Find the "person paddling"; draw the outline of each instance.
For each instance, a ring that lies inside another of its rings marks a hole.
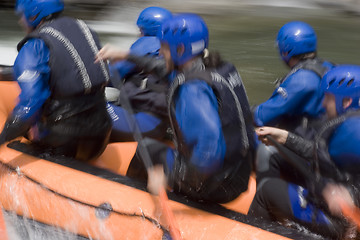
[[[342,239],[351,236],[356,236],[356,230],[350,222],[345,221],[342,214],[341,205],[345,203],[350,209],[360,205],[360,119],[360,66],[352,65],[339,65],[331,70],[323,77],[321,85],[325,96],[323,103],[328,119],[317,129],[314,141],[307,140],[293,133],[281,129],[269,127],[259,127],[256,132],[260,140],[266,144],[273,144],[269,140],[269,136],[306,160],[296,162],[304,167],[296,168],[284,160],[277,163],[276,167],[280,172],[281,178],[269,177],[258,190],[250,209],[252,215],[283,222],[287,220],[297,222],[315,232],[334,239]],[[304,174],[305,171],[300,169],[307,169],[309,173]]]
[[[320,82],[322,77],[327,71],[333,67],[332,62],[324,61],[317,57],[317,36],[314,30],[309,24],[299,21],[289,22],[282,26],[277,35],[276,42],[280,56],[284,63],[290,68],[290,72],[283,78],[279,81],[271,97],[266,101],[255,107],[253,112],[254,116],[254,122],[256,126],[274,126],[292,131],[304,123],[306,117],[308,124],[314,119],[318,119],[324,113],[324,109],[321,104],[323,97],[320,90]]]
[[[283,25],[278,32],[276,42],[277,47],[282,60],[290,69],[289,73],[279,81],[272,95],[268,100],[253,108],[254,125],[259,127],[264,126],[271,126],[285,129],[289,131],[293,131],[300,135],[309,139],[313,138],[312,125],[321,123],[325,111],[322,105],[323,94],[320,89],[321,77],[335,65],[317,57],[317,36],[315,31],[309,24],[299,21],[292,21]],[[273,169],[268,167],[272,165],[271,161],[279,161],[277,151],[273,146],[258,145],[255,165],[257,185],[262,186],[261,182],[270,175],[273,175]]]
[[[110,85],[113,88],[107,87],[106,89],[108,104],[108,111],[113,121],[113,126],[110,141],[114,142],[129,141],[134,141],[133,133],[134,129],[134,123],[128,123],[127,119],[131,119],[129,115],[129,110],[124,106],[122,97],[128,99],[134,111],[134,119],[139,127],[140,131],[143,136],[165,141],[169,139],[167,130],[169,126],[167,111],[166,97],[169,86],[169,81],[165,79],[144,72],[133,63],[125,60],[116,61],[116,47],[108,44],[104,48],[110,53],[114,53],[114,57],[108,56],[111,61],[110,69],[113,76]],[[170,19],[172,16],[171,12],[166,9],[159,7],[147,7],[138,15],[137,25],[140,31],[140,37],[130,46],[130,53],[134,55],[141,56],[149,55],[158,56],[160,48],[160,42],[156,36],[156,34],[162,23]],[[115,90],[115,96],[109,94],[114,92],[114,87],[121,92]]]
[[[64,8],[63,0],[17,0],[16,5],[16,12],[21,17],[20,22],[27,34],[23,40],[18,44],[18,55],[14,64],[14,75],[21,89],[18,102],[5,124],[0,136],[1,144],[20,136],[27,136],[34,143],[42,149],[56,155],[63,155],[81,160],[89,160],[98,156],[102,153],[108,142],[111,126],[111,120],[106,110],[106,103],[104,93],[104,89],[109,79],[108,67],[104,61],[94,64],[93,59],[101,45],[97,36],[83,21],[66,17],[61,15]]]
[[[165,68],[168,75],[176,70],[177,74],[172,81],[169,92],[168,111],[173,133],[173,140],[175,147],[171,148],[166,145],[154,140],[147,140],[147,147],[155,167],[149,170],[148,186],[151,191],[157,193],[160,185],[167,183],[175,191],[184,194],[190,198],[198,201],[227,202],[234,199],[247,189],[251,168],[251,162],[254,155],[255,140],[249,104],[240,75],[233,65],[222,60],[218,53],[209,53],[207,49],[209,40],[207,25],[201,17],[195,14],[179,14],[163,24],[158,36],[161,43],[160,53],[165,59]],[[126,52],[117,52],[117,58],[131,61],[149,71],[162,73],[165,69],[154,63],[154,57],[139,57],[130,55]],[[146,170],[141,159],[135,158],[131,162],[128,175],[142,178],[146,177]],[[97,59],[106,59],[109,53],[101,50]]]

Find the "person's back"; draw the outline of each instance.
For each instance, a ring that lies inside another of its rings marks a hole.
[[[360,143],[360,109],[360,66],[348,65],[339,65],[328,72],[322,79],[322,88],[325,95],[323,103],[326,110],[327,121],[317,129],[314,141],[304,139],[292,133],[288,133],[287,137],[277,138],[287,131],[283,131],[279,136],[279,131],[266,132],[265,128],[260,136],[271,135],[276,139],[285,139],[280,143],[305,159],[294,159],[304,168],[310,170],[305,172],[299,168],[289,170],[303,183],[296,182],[291,179],[269,177],[258,190],[250,210],[251,214],[278,221],[288,219],[297,222],[322,235],[336,239],[346,239],[351,233],[352,224],[345,221],[339,210],[340,200],[349,205],[359,206],[360,172],[360,151],[358,147]]]
[[[113,121],[113,126],[111,136],[111,141],[115,142],[122,141],[133,141],[135,128],[130,122],[135,119],[143,136],[161,140],[165,140],[167,137],[168,120],[167,109],[167,104],[166,100],[169,83],[167,79],[163,79],[151,74],[145,73],[134,64],[127,61],[120,61],[132,67],[132,70],[126,74],[125,79],[120,79],[119,75],[113,72],[118,81],[112,85],[119,84],[118,88],[120,93],[116,100],[108,103],[108,111]],[[159,40],[156,37],[146,36],[138,39],[130,48],[130,54],[137,56],[151,56],[158,57],[160,46]],[[134,115],[131,117],[126,105],[126,101],[130,103]]]
[[[334,66],[330,63],[316,57],[317,43],[317,37],[315,32],[310,25],[303,22],[295,22],[286,23],[278,32],[277,41],[278,49],[283,61],[291,68],[291,71],[282,79],[270,98],[255,108],[254,113],[254,122],[256,126],[277,126],[291,131],[295,129],[306,121],[310,124],[313,120],[317,120],[323,115],[324,110],[321,104],[323,96],[320,90],[320,83],[322,76]]]
[[[198,65],[204,66],[204,62],[200,61],[193,63],[192,70],[184,73],[184,79],[178,84],[172,85],[169,102],[169,108],[175,110],[170,113],[175,131],[175,142],[186,147],[177,148],[182,159],[178,166],[178,170],[173,170],[174,178],[181,179],[181,175],[193,164],[198,168],[198,177],[206,172],[211,173],[202,184],[205,190],[194,193],[191,189],[197,186],[196,180],[187,177],[185,181],[177,182],[177,188],[196,199],[205,199],[209,201],[222,202],[230,201],[247,189],[247,183],[251,168],[251,162],[254,155],[254,138],[249,105],[241,78],[235,67],[231,64],[222,62],[218,65],[209,67],[205,66],[205,70],[194,66]],[[213,127],[219,129],[206,128],[207,122],[206,118],[213,119],[218,119]],[[209,95],[210,103],[203,98]],[[227,189],[230,185],[232,190]],[[226,190],[220,192],[221,188]],[[209,57],[213,57],[211,52]]]
[[[156,58],[147,56],[135,56],[128,53],[119,51],[115,55],[106,48],[101,49],[97,57],[97,61],[101,59],[111,59],[126,60],[134,63],[145,71],[172,79],[169,90],[167,106],[174,146],[169,146],[161,142],[148,138],[142,139],[138,147],[138,152],[131,161],[127,174],[128,176],[144,179],[148,176],[148,188],[157,195],[159,184],[167,183],[173,190],[184,194],[193,200],[215,202],[227,202],[232,200],[247,189],[249,177],[251,170],[251,161],[254,154],[255,140],[249,104],[241,78],[235,67],[229,63],[223,62],[217,54],[209,53],[207,49],[208,43],[208,29],[203,19],[196,14],[179,14],[163,24],[158,34],[161,44],[160,53],[164,61],[158,62]],[[147,155],[149,155],[152,163],[148,163]]]
[[[143,136],[161,140],[167,140],[169,135],[167,131],[168,128],[166,98],[168,87],[168,80],[157,77],[157,76],[145,73],[134,64],[128,61],[119,61],[110,65],[111,73],[114,75],[110,84],[113,87],[120,89],[120,94],[113,99],[108,98],[109,103],[108,109],[113,121],[113,126],[111,136],[111,141],[115,142],[120,141],[133,141],[134,128],[133,123],[128,123],[135,119]],[[138,56],[147,56],[151,55],[158,56],[160,47],[160,43],[156,36],[156,34],[162,23],[166,21],[172,17],[171,12],[164,8],[158,7],[147,7],[139,15],[137,21],[137,25],[140,31],[140,37],[130,46],[130,54]],[[129,112],[125,106],[124,102],[129,101],[135,116],[129,116]],[[105,91],[109,92],[110,88]]]
[[[360,125],[360,113],[358,113],[357,116],[350,117],[341,124],[333,135],[329,142],[329,153],[332,159],[339,169],[346,172],[356,175],[360,176],[360,148],[358,147],[360,142],[360,127],[356,127]],[[346,142],[348,144],[342,144]],[[346,158],[346,161],[343,159]],[[351,139],[351,141],[348,140]]]
[[[208,29],[202,18],[194,14],[181,14],[163,24],[159,37],[162,45],[160,52],[164,57],[166,64],[166,68],[169,73],[176,69],[178,74],[171,84],[169,92],[168,112],[173,133],[174,149],[166,147],[157,151],[153,151],[158,145],[153,144],[148,148],[154,159],[162,159],[168,179],[168,183],[174,190],[182,193],[193,199],[201,201],[220,202],[231,201],[247,189],[248,181],[251,170],[251,161],[254,151],[253,127],[250,117],[250,109],[241,78],[233,64],[223,62],[216,54],[208,53]]]
[[[300,135],[309,139],[313,138],[314,133],[313,129],[317,124],[321,122],[324,115],[324,109],[322,106],[323,93],[320,88],[322,76],[334,66],[330,63],[317,58],[317,37],[315,31],[311,26],[303,22],[295,21],[287,23],[279,30],[276,41],[280,56],[285,63],[291,70],[283,79],[279,81],[277,87],[270,98],[253,109],[254,124],[259,127],[264,126],[274,126],[295,132]],[[265,177],[277,174],[278,169],[271,169],[272,164],[271,161],[277,161],[278,157],[277,151],[274,147],[258,144],[255,166],[258,186]]]
[[[29,34],[18,44],[19,53],[14,65],[14,72],[21,89],[18,103],[5,125],[2,135],[5,140],[10,140],[18,136],[24,135],[32,127],[32,141],[43,147],[45,151],[76,158],[80,160],[89,160],[101,154],[105,148],[109,137],[111,126],[111,120],[106,110],[106,103],[104,95],[104,89],[109,79],[107,65],[102,61],[98,64],[94,64],[94,57],[98,51],[100,44],[96,35],[83,21],[60,16],[64,6],[61,0],[34,1],[18,0],[16,8],[18,13],[22,15],[23,23]]]

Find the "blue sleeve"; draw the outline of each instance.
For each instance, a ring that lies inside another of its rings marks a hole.
[[[276,89],[268,100],[257,107],[254,112],[254,121],[257,126],[270,125],[274,125],[284,116],[300,116],[305,115],[313,117],[317,117],[323,112],[321,91],[319,91],[320,83],[320,78],[314,72],[307,70],[303,70],[301,69],[290,76]]]
[[[39,39],[30,39],[21,49],[14,63],[14,73],[20,87],[21,91],[18,104],[14,108],[12,115],[24,121],[35,121],[35,117],[45,102],[51,94],[48,83],[50,75],[50,69],[48,64],[50,55],[49,50],[43,41]]]
[[[132,63],[127,61],[119,61],[109,66],[110,72],[112,75],[113,71],[118,71],[118,72],[120,79],[122,79],[124,78],[135,69],[135,64]],[[112,86],[115,87],[119,87],[117,86]]]
[[[212,173],[222,166],[226,150],[225,139],[223,135],[220,118],[218,112],[218,105],[216,97],[211,87],[202,81],[191,81],[181,86],[175,101],[176,118],[184,140],[191,153],[191,158],[188,160],[200,171],[207,174]]]
[[[330,139],[328,147],[331,158],[339,168],[341,170],[348,171],[346,172],[359,174],[360,172],[360,117],[353,117],[355,118],[350,118],[341,124],[334,132]]]

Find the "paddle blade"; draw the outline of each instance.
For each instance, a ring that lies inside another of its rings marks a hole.
[[[360,209],[354,206],[355,207],[351,207],[344,203],[345,202],[340,202],[340,206],[343,214],[345,218],[346,218],[350,221],[356,224],[359,230],[360,230]]]
[[[2,209],[0,207],[0,239],[3,240],[8,240],[7,232],[6,227],[5,221],[3,215]]]
[[[168,204],[168,198],[166,192],[164,188],[160,188],[159,193],[159,198],[161,207],[166,220],[168,225],[169,225],[170,234],[173,240],[182,240],[182,238],[178,227],[174,216],[169,205]]]

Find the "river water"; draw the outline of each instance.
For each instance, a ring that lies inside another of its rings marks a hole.
[[[284,75],[288,70],[279,57],[274,41],[279,28],[288,21],[297,20],[305,21],[313,26],[318,36],[318,55],[322,58],[338,63],[347,63],[360,64],[359,50],[360,34],[360,17],[347,14],[337,9],[315,7],[309,4],[300,8],[300,1],[268,1],[274,3],[267,6],[257,5],[236,5],[236,9],[210,5],[205,8],[194,7],[194,11],[199,11],[207,22],[210,32],[210,50],[218,50],[226,60],[235,63],[243,79],[251,104],[257,104],[266,100],[271,94],[274,88],[273,82]],[[98,32],[104,44],[109,42],[123,48],[127,48],[136,39],[138,32],[135,23],[139,12],[149,4],[139,0],[120,4],[109,8],[86,11],[79,8],[67,7],[67,14],[83,18]],[[17,25],[17,19],[12,10],[0,10],[1,21],[0,26],[0,63],[12,64],[16,53],[16,43],[24,36],[21,30]],[[166,7],[175,12],[179,8],[174,0],[166,2]],[[288,7],[293,2],[294,7]],[[260,4],[264,2],[256,1]],[[278,3],[286,3],[282,5]]]
[[[274,88],[273,82],[284,75],[288,70],[279,57],[274,41],[279,28],[288,21],[297,20],[305,21],[313,26],[318,36],[318,53],[320,57],[336,63],[343,63],[360,64],[359,50],[360,38],[360,17],[348,14],[338,9],[317,7],[311,4],[307,5],[301,5],[301,1],[295,1],[293,6],[277,4],[279,2],[284,3],[290,1],[271,1],[275,4],[265,6],[261,4],[256,5],[241,5],[220,7],[212,2],[213,5],[201,6],[194,4],[193,9],[201,14],[207,22],[210,32],[210,50],[218,50],[225,59],[236,65],[243,79],[248,95],[251,104],[257,104],[266,100],[271,94]],[[139,12],[145,7],[149,6],[149,2],[139,0],[123,2],[110,8],[91,10],[73,7],[67,7],[66,11],[68,15],[79,17],[88,22],[92,28],[98,31],[103,44],[111,43],[123,48],[128,48],[136,38],[138,33],[135,23]],[[11,9],[0,9],[0,64],[12,65],[16,55],[16,44],[25,35],[17,24],[17,18]],[[189,11],[190,5],[185,8],[181,8],[173,2],[176,0],[170,0],[164,3],[171,11]],[[34,237],[30,239],[50,239],[49,237],[41,238]],[[185,1],[188,5],[190,1]]]

